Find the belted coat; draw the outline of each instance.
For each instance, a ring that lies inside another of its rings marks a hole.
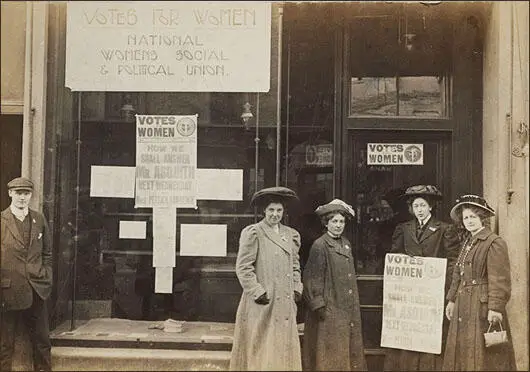
[[[304,292],[304,298],[308,305],[305,321],[303,351],[303,369],[309,371],[328,371],[367,370],[364,349],[359,298],[352,246],[348,239],[342,237],[335,239],[325,233],[313,243],[303,274]],[[321,321],[316,311],[324,306],[325,311],[325,318]]]
[[[470,239],[471,248],[468,254],[462,257],[463,264],[456,266],[454,272],[450,290],[447,295],[447,300],[455,303],[453,315],[449,328],[443,363],[443,370],[450,371],[480,371],[489,370],[508,371],[515,370],[515,363],[513,346],[511,340],[510,328],[506,314],[506,305],[511,295],[511,282],[510,265],[507,246],[503,239],[485,227]],[[503,313],[503,325],[508,332],[509,344],[486,348],[483,334],[487,331],[489,324],[487,320],[488,309]]]
[[[33,300],[33,290],[44,300],[50,296],[52,289],[52,251],[49,227],[43,215],[35,210],[30,209],[26,218],[30,218],[31,227],[29,247],[25,243],[16,225],[15,218],[9,207],[1,212],[1,273],[2,307],[6,310],[22,310],[30,307]]]
[[[236,273],[243,291],[236,315],[234,337],[229,370],[301,370],[301,354],[299,337],[296,320],[297,307],[295,301],[294,292],[302,293],[302,286],[299,260],[300,234],[295,230],[281,223],[278,234],[263,220],[255,224],[245,227],[241,233],[236,264]],[[270,301],[268,305],[257,304],[255,300],[266,292]]]
[[[460,248],[460,243],[458,235],[453,225],[440,221],[431,216],[423,228],[423,231],[418,238],[417,232],[418,224],[416,217],[409,221],[397,225],[392,236],[392,246],[391,253],[401,253],[415,256],[445,258],[447,259],[447,265],[445,281],[445,294],[449,289],[453,272]],[[424,371],[441,370],[443,359],[443,354],[432,354],[413,351],[394,349],[386,349],[386,353],[384,371]],[[442,340],[442,350],[445,343],[445,336],[447,332],[448,323],[444,316]]]

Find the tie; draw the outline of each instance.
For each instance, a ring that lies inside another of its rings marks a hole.
[[[421,237],[423,232],[423,228],[425,225],[426,224],[418,223],[417,231],[416,232],[416,236],[419,241]]]

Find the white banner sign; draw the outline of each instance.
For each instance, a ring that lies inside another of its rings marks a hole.
[[[413,144],[391,143],[367,143],[367,165],[423,165],[424,152],[423,149],[423,144]]]
[[[196,174],[197,164],[197,115],[182,116],[160,115],[136,115],[136,183],[135,208],[150,207],[196,208],[197,194]]]
[[[271,32],[271,2],[246,2],[157,1],[68,1],[67,7],[66,86],[75,91],[137,91],[268,92],[270,87]]]
[[[387,254],[385,260],[383,295],[383,319],[381,339],[381,347],[385,347],[437,354],[441,354],[442,332],[442,325],[444,313],[444,293],[446,266],[446,259],[426,257],[415,257],[399,254]]]

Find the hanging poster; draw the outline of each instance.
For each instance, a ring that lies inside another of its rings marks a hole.
[[[214,2],[190,1],[68,1],[67,6],[66,64],[65,85],[74,91],[112,91],[247,92],[268,92],[270,87],[271,37],[271,3],[255,1],[218,1]]]
[[[446,259],[427,257],[415,257],[399,254],[387,254],[385,260],[383,291],[383,319],[381,339],[381,347],[385,347],[429,353],[440,354],[442,345],[442,325],[444,313],[444,292],[446,268]]]
[[[162,207],[185,208],[196,208],[197,194],[196,172],[197,166],[197,115],[178,116],[174,115],[136,115],[136,179],[135,208],[147,207],[151,208]]]
[[[423,165],[424,152],[423,149],[423,144],[384,143],[367,143],[367,165]]]

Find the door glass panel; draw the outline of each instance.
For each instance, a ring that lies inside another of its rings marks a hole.
[[[384,266],[384,256],[390,250],[392,234],[397,224],[412,218],[405,202],[401,197],[407,187],[417,184],[432,184],[440,188],[443,194],[448,194],[448,180],[442,178],[442,170],[448,161],[443,157],[449,155],[444,149],[444,143],[442,139],[426,139],[422,134],[407,138],[396,134],[392,140],[377,138],[358,139],[354,141],[353,193],[352,200],[357,208],[357,222],[354,235],[357,242],[358,251],[357,258],[357,270],[358,274],[382,275]],[[367,165],[367,144],[372,142],[381,143],[418,143],[423,144],[423,165]],[[442,219],[446,219],[447,207],[443,205],[433,207],[433,214]],[[441,210],[435,209],[442,206]],[[418,140],[413,138],[423,138]]]

